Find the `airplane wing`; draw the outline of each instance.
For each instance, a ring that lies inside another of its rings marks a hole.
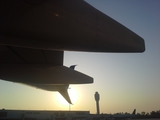
[[[93,78],[90,77],[84,74],[67,67],[63,66],[63,51],[54,51],[48,50],[32,49],[28,48],[12,47],[14,46],[9,47],[5,46],[0,46],[1,50],[0,55],[1,59],[0,60],[0,77],[1,79],[15,82],[24,83],[30,83],[49,84],[76,84],[93,83]]]
[[[108,16],[101,12],[82,0],[44,0],[40,1],[30,0],[0,0],[0,16],[1,14],[0,24],[1,28],[0,29],[0,44],[3,45],[23,47],[40,49],[51,50],[58,50],[62,51],[64,50],[77,51],[100,52],[144,52],[145,48],[144,41],[141,37]]]
[[[28,85],[45,90],[52,91],[58,91],[71,105],[71,101],[68,94],[67,89],[70,83],[71,84],[78,84],[93,83],[93,78],[89,76],[74,70],[74,68],[70,68],[63,66],[63,51],[44,50],[38,49],[25,48],[12,46],[8,46],[0,45],[0,58],[1,56],[0,63],[0,79],[13,82],[22,83]]]
[[[76,51],[101,52],[144,52],[145,50],[144,40],[141,37],[122,25],[108,16],[99,11],[84,1],[82,0],[0,0],[0,13],[1,17],[0,22],[0,79],[27,84],[33,84],[37,83],[42,84],[74,84],[91,83],[93,82],[93,78],[71,69],[63,66],[63,50]]]

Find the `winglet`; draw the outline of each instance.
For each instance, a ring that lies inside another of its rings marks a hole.
[[[62,88],[63,89],[58,90],[58,91],[66,100],[69,104],[73,104],[72,103],[67,90],[69,86],[68,84],[67,86]]]
[[[72,65],[71,64],[70,69],[73,69],[74,70],[77,65]]]

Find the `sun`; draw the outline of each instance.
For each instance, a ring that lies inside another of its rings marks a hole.
[[[68,90],[68,91],[72,104],[76,104],[78,101],[78,93],[76,89],[72,87],[71,86]],[[56,100],[59,104],[64,106],[68,106],[69,103],[67,102],[63,96],[59,93],[57,93],[56,98]]]

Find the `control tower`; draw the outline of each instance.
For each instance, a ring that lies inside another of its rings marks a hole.
[[[100,114],[99,108],[99,104],[100,96],[98,92],[95,92],[94,96],[95,98],[97,110],[97,114]]]

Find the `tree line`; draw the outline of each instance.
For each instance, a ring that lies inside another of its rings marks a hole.
[[[137,113],[135,116],[135,118],[160,118],[160,110],[156,110],[158,111],[151,111],[150,113],[146,112]]]
[[[140,113],[135,113],[137,114],[133,117],[138,119],[139,118],[160,118],[160,110],[156,110],[158,111],[151,111],[150,113],[148,112],[144,112],[144,111]],[[126,112],[125,113],[121,112],[119,113],[115,113],[118,114],[125,115],[126,114],[130,114]]]

